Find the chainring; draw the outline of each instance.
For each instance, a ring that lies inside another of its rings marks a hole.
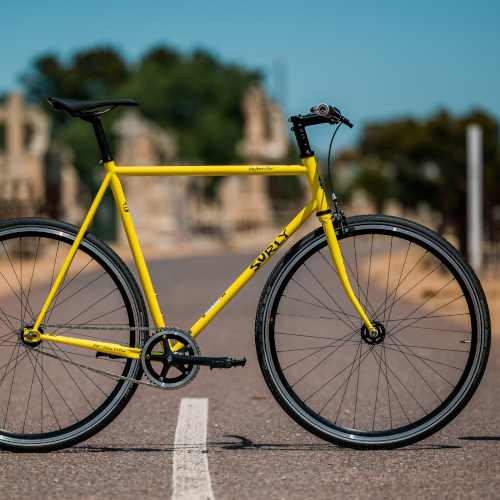
[[[141,361],[144,372],[149,379],[157,385],[165,389],[177,389],[183,387],[192,381],[198,373],[200,366],[196,365],[181,364],[172,362],[171,354],[181,354],[187,356],[201,356],[200,349],[195,339],[182,330],[174,327],[167,327],[166,329],[151,336],[146,342],[142,350],[141,357]],[[178,348],[179,343],[183,346]]]

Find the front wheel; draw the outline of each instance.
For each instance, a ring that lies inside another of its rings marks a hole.
[[[337,235],[352,289],[379,334],[372,338],[344,293],[333,265],[322,228],[310,233],[287,252],[273,270],[262,293],[256,317],[256,345],[260,366],[271,392],[289,415],[308,431],[330,442],[354,448],[380,449],[404,446],[427,437],[451,421],[463,408],[473,395],[484,372],[490,346],[490,327],[487,303],[479,281],[461,254],[443,238],[423,226],[399,218],[380,216],[362,216],[348,219],[348,233]]]

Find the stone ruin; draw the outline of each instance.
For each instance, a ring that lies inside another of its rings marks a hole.
[[[217,198],[211,202],[202,195],[207,178],[203,177],[139,177],[121,178],[134,223],[138,230],[141,243],[150,244],[191,244],[223,241],[232,244],[244,237],[254,237],[259,234],[273,232],[273,209],[269,192],[269,177],[259,176],[230,176],[222,178],[217,187]],[[284,164],[288,149],[288,140],[284,117],[279,106],[268,99],[262,88],[253,86],[245,95],[242,102],[245,121],[242,141],[236,146],[244,164]],[[166,131],[145,118],[135,109],[126,109],[114,125],[113,132],[116,137],[116,164],[122,166],[179,165],[175,131]],[[118,241],[126,244],[126,236],[122,228],[118,232]]]
[[[263,234],[272,236],[277,228],[273,227],[274,215],[269,188],[271,177],[257,176],[230,176],[221,178],[214,201],[207,200],[203,193],[208,177],[122,177],[125,193],[142,244],[149,245],[190,245],[199,243],[230,244],[242,243]],[[0,219],[16,217],[42,215],[80,224],[86,212],[82,205],[77,173],[72,165],[72,156],[69,150],[55,144],[50,139],[50,117],[39,108],[27,106],[21,94],[10,94],[0,109]],[[248,90],[242,101],[244,120],[243,138],[236,147],[243,164],[284,164],[288,149],[287,129],[280,107],[268,99],[263,89],[256,86]],[[116,142],[116,165],[179,165],[176,132],[165,130],[147,119],[136,109],[126,109],[112,127]],[[126,237],[116,213],[117,243],[126,243]]]
[[[78,177],[71,163],[71,154],[67,149],[57,146],[50,141],[50,119],[40,108],[26,106],[22,94],[15,93],[7,96],[5,105],[0,107],[0,180],[0,219],[40,215],[58,218],[75,223],[81,222],[83,211],[79,200]]]
[[[141,244],[170,244],[186,241],[188,230],[187,214],[190,200],[190,179],[186,177],[146,177],[124,177],[120,178],[136,229],[138,230]],[[126,109],[114,124],[112,130],[116,137],[116,146],[115,163],[121,166],[148,166],[177,164],[177,141],[174,133],[166,131],[146,118],[137,109]],[[127,239],[117,214],[118,234],[118,243],[126,244]]]

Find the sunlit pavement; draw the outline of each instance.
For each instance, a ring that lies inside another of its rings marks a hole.
[[[208,398],[208,415],[206,453],[213,492],[215,499],[254,498],[383,498],[471,498],[496,497],[500,481],[498,403],[499,349],[494,341],[486,374],[477,393],[462,413],[446,428],[430,438],[407,448],[391,451],[357,451],[336,447],[311,436],[289,418],[272,398],[261,376],[254,348],[254,318],[260,291],[271,269],[267,267],[248,285],[198,339],[203,355],[225,355],[248,358],[247,367],[213,371],[202,367],[196,380],[183,390],[163,392],[141,387],[123,413],[106,429],[90,440],[70,449],[50,454],[22,454],[0,453],[0,498],[32,498],[172,498],[174,443],[181,398]],[[153,262],[150,269],[168,325],[188,329],[252,259],[252,255],[229,255]]]

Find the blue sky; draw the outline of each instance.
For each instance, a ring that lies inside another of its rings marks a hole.
[[[154,45],[167,44],[185,53],[202,46],[224,60],[260,70],[265,74],[269,91],[285,102],[287,115],[305,113],[312,105],[325,101],[338,107],[357,125],[352,132],[346,129],[339,133],[339,144],[348,144],[355,140],[363,123],[408,115],[424,117],[442,107],[460,114],[479,106],[500,119],[500,28],[500,2],[493,0],[382,1],[292,0],[282,1],[186,0],[96,1],[74,2],[51,0],[43,2],[19,0],[3,2],[0,13],[0,93],[20,89],[18,78],[39,55],[50,51],[69,58],[75,51],[98,45],[112,45],[131,61],[135,61]],[[330,129],[313,132],[312,137],[324,141]],[[312,148],[322,153],[328,144],[315,145]]]

